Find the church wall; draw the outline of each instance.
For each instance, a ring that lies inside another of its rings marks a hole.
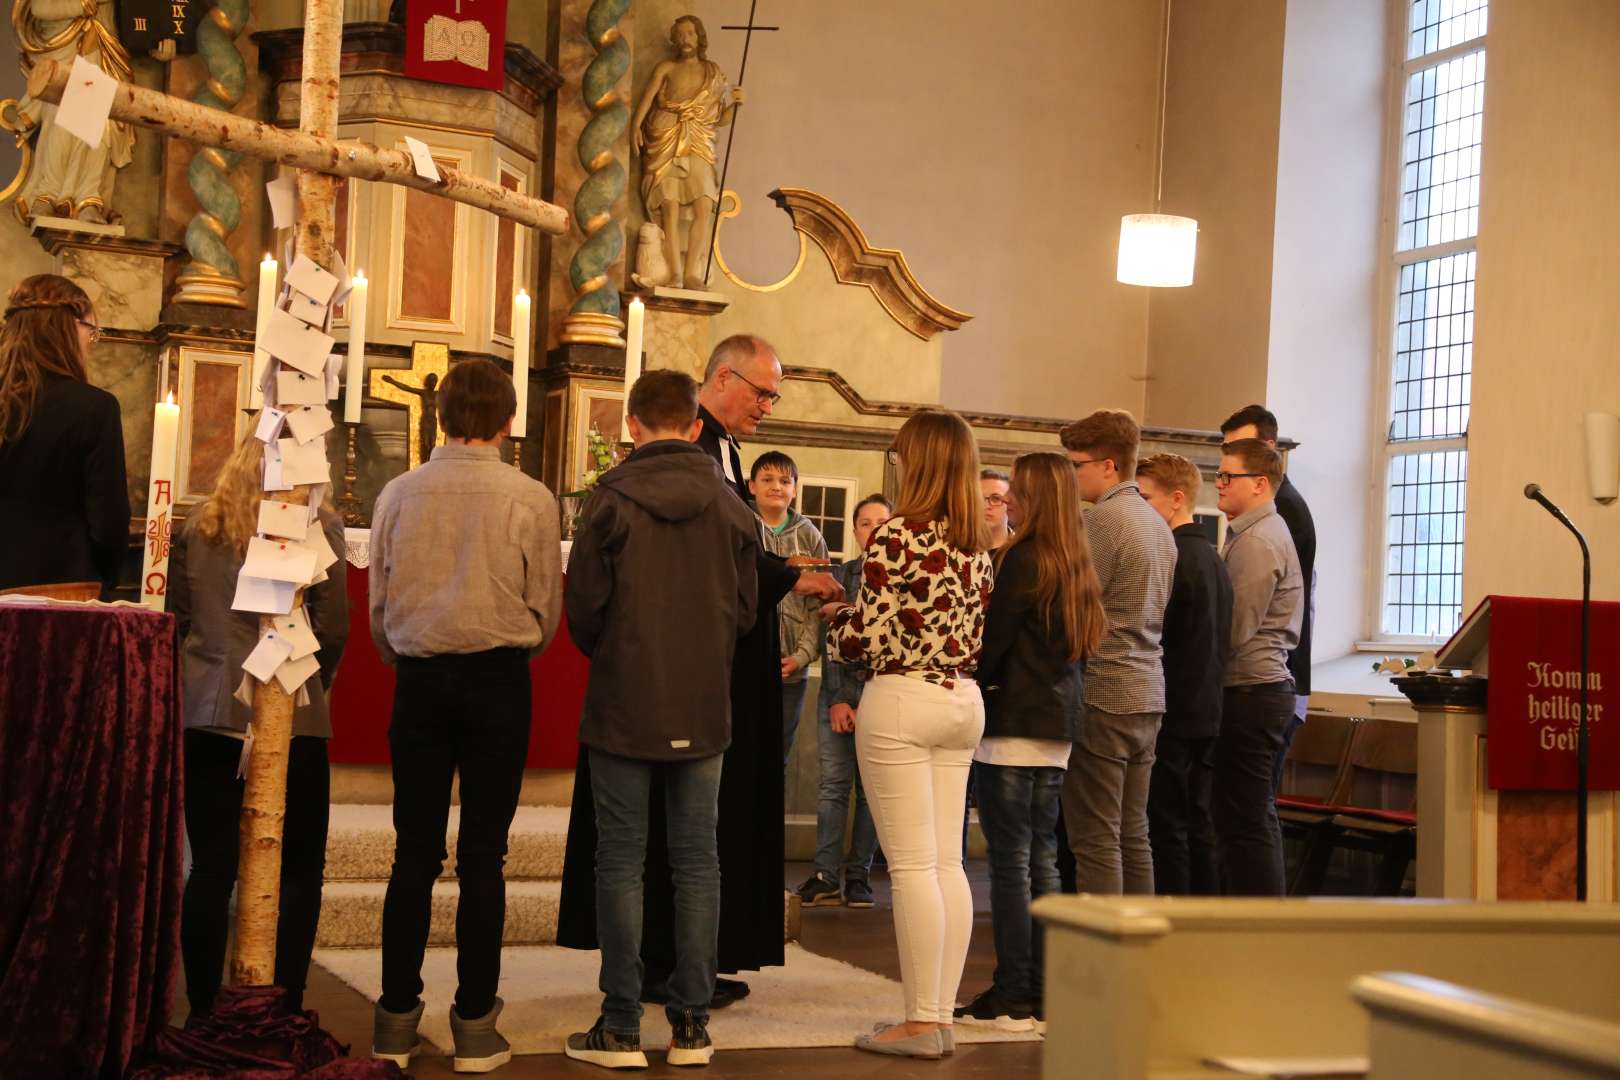
[[[1220,0],[1182,0],[1174,5],[1170,46],[1162,212],[1196,218],[1199,224],[1195,279],[1191,287],[1150,290],[1148,326],[1146,420],[1155,426],[1212,429],[1235,408],[1266,397],[1286,0],[1257,0],[1236,4]],[[1152,209],[1151,188],[1140,210]]]
[[[829,0],[813,5],[777,5],[760,11],[758,20],[783,29],[754,36],[729,185],[743,196],[743,214],[723,227],[723,251],[746,281],[773,282],[792,268],[797,241],[788,219],[766,197],[777,186],[809,187],[845,207],[874,245],[902,249],[919,281],[942,302],[976,316],[963,329],[942,336],[942,399],[955,407],[1046,416],[1072,416],[1106,405],[1141,410],[1147,296],[1113,280],[1119,216],[1150,204],[1162,10],[1157,4],[1088,0],[1032,0],[1012,8],[915,0]],[[734,81],[741,61],[742,35],[718,27],[747,22],[746,0],[652,1],[635,5],[635,93],[641,93],[653,65],[670,54],[664,38],[675,15],[694,10],[707,24],[711,56]],[[627,201],[626,230],[632,242],[641,219],[638,196]],[[761,310],[757,331],[773,335],[769,313]]]
[[[1561,526],[1521,495],[1525,483],[1536,480],[1584,531],[1593,549],[1593,598],[1620,601],[1620,504],[1600,505],[1588,496],[1582,416],[1589,411],[1620,413],[1620,307],[1615,301],[1620,272],[1620,201],[1615,192],[1620,169],[1620,66],[1614,62],[1620,35],[1620,7],[1609,0],[1491,0],[1485,103],[1464,590],[1465,612],[1489,593],[1579,597],[1580,583],[1577,546]]]
[[[1373,488],[1383,477],[1377,465],[1383,425],[1374,415],[1382,334],[1377,329],[1380,272],[1385,262],[1379,226],[1382,193],[1388,35],[1387,4],[1343,5],[1334,0],[1289,0],[1284,50],[1267,370],[1263,400],[1279,417],[1284,434],[1301,441],[1289,458],[1289,473],[1309,501],[1318,537],[1314,659],[1322,661],[1345,655],[1367,634],[1367,579],[1376,562],[1369,518]],[[1224,416],[1201,415],[1200,426],[1214,427]]]

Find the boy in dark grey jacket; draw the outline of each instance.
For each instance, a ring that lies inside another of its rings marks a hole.
[[[720,881],[716,843],[717,807],[723,752],[730,743],[729,687],[735,643],[756,618],[758,531],[751,512],[728,491],[718,465],[694,443],[699,433],[696,382],[681,372],[660,369],[641,376],[628,397],[629,425],[637,450],[603,477],[589,504],[570,556],[564,596],[569,630],[592,663],[579,737],[589,755],[596,826],[596,919],[602,958],[603,1011],[592,1030],[568,1037],[567,1056],[609,1067],[643,1067],[648,1063],[640,1048],[642,965],[640,955],[649,794],[655,774],[663,775],[670,859],[675,883],[676,962],[669,981],[670,1065],[702,1065],[713,1051],[706,1027],[717,967]]]

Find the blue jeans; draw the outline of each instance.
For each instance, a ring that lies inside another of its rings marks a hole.
[[[791,682],[783,682],[782,687],[783,717],[783,766],[786,770],[793,747],[796,733],[805,701],[809,682],[808,676]]]
[[[839,881],[839,863],[844,851],[846,813],[852,786],[854,792],[855,808],[848,853],[843,862],[844,879],[867,880],[877,845],[876,829],[867,803],[857,764],[854,734],[832,732],[829,716],[829,703],[823,695],[818,702],[818,743],[820,767],[818,794],[816,872],[833,881]]]
[[[665,1011],[673,1024],[688,1009],[706,1022],[718,963],[720,877],[716,835],[718,795],[724,755],[688,761],[662,762],[626,758],[590,749],[590,766],[598,839],[596,858],[596,919],[602,957],[599,987],[604,994],[603,1015],[607,1030],[623,1034],[639,1033],[641,1015],[643,887],[648,831],[649,790],[654,771],[663,771],[669,858],[675,894],[675,965],[668,981],[670,999]]]
[[[1036,1003],[1042,999],[1044,976],[1043,933],[1031,917],[1031,899],[1059,891],[1056,832],[1065,770],[1053,767],[997,766],[975,761],[973,771],[981,824],[987,842],[991,889],[992,928],[997,960],[993,983],[1004,996],[1018,1002]]]

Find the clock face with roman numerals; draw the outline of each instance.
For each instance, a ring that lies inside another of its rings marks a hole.
[[[144,55],[165,40],[174,39],[178,53],[196,52],[196,33],[202,18],[213,5],[213,0],[118,0],[119,38],[132,56]]]

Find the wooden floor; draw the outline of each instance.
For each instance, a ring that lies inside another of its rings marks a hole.
[[[651,1069],[635,1075],[734,1078],[834,1077],[838,1080],[907,1080],[914,1077],[972,1077],[1002,1080],[1040,1076],[1040,1043],[962,1045],[951,1058],[936,1062],[876,1056],[847,1049],[719,1051],[707,1070],[669,1068],[659,1054],[650,1054]],[[808,949],[899,980],[887,877],[879,870],[872,876],[878,907],[863,912],[842,907],[805,909],[801,942]],[[370,1047],[372,1002],[314,964],[305,998],[306,1007],[318,1011],[324,1027],[359,1055]],[[974,895],[975,925],[960,997],[964,1002],[989,984],[994,965],[985,864],[975,859],[968,866]],[[617,1072],[569,1060],[559,1055],[521,1055],[492,1075],[509,1080],[558,1077],[608,1076]],[[454,1077],[448,1057],[419,1057],[409,1073],[416,1078]],[[811,872],[808,864],[788,864],[784,883],[795,888]],[[895,1016],[875,1019],[900,1019],[897,992]],[[184,994],[177,1001],[183,1023]]]

